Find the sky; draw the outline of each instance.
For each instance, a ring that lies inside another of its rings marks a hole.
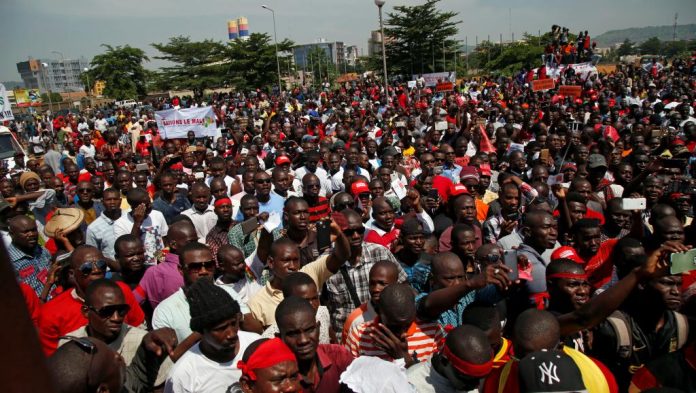
[[[0,0],[0,24],[2,31],[0,42],[0,81],[21,81],[15,64],[28,58],[61,58],[54,51],[62,52],[66,59],[85,56],[88,60],[105,49],[100,44],[135,46],[143,49],[151,57],[158,55],[151,43],[167,42],[169,37],[184,35],[196,40],[210,39],[227,40],[227,20],[243,16],[249,18],[249,31],[273,33],[272,13],[260,7],[263,3],[275,10],[278,39],[288,38],[297,43],[311,43],[323,38],[329,41],[342,41],[347,45],[356,45],[366,55],[370,31],[379,28],[378,11],[372,0],[118,0]],[[510,40],[512,31],[518,39],[525,32],[549,31],[551,24],[566,26],[573,32],[589,29],[591,37],[615,29],[672,24],[675,11],[679,13],[679,24],[696,23],[696,0],[686,0],[442,0],[437,6],[443,10],[459,12],[457,19],[462,21],[457,38],[473,45],[477,34],[480,41],[490,35],[492,40],[497,40],[502,32],[504,40]],[[384,11],[390,12],[393,6],[423,4],[423,0],[387,0]],[[145,67],[155,69],[163,62],[153,59]]]

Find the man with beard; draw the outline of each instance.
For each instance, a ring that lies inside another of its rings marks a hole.
[[[217,217],[217,222],[210,230],[205,238],[205,242],[209,247],[214,257],[219,266],[219,262],[217,259],[217,251],[221,246],[229,244],[228,233],[233,222],[232,217],[232,204],[230,198],[225,197],[214,202],[214,212]]]
[[[510,182],[502,185],[498,200],[502,209],[495,215],[489,217],[483,224],[483,233],[484,241],[490,243],[495,243],[499,239],[513,232],[516,228],[519,220],[520,199],[520,188],[514,183]]]
[[[276,319],[278,326],[279,336],[283,341],[293,352],[297,359],[300,376],[300,384],[306,389],[317,392],[336,393],[342,392],[339,381],[341,375],[348,367],[353,360],[353,356],[344,347],[334,344],[319,344],[320,323],[315,318],[315,311],[309,301],[297,296],[291,296],[286,298],[281,302],[276,310]]]
[[[115,259],[114,246],[116,239],[114,228],[114,224],[122,216],[120,192],[114,188],[109,188],[103,191],[103,202],[104,209],[102,213],[87,227],[85,240],[86,244],[93,246],[100,250],[104,256],[110,259]]]
[[[225,289],[215,285],[209,280],[202,278],[189,286],[184,300],[190,313],[190,328],[200,337],[200,341],[196,343],[176,362],[167,379],[164,391],[170,393],[196,392],[201,393],[215,393],[225,391],[242,377],[242,371],[238,367],[238,363],[249,345],[260,337],[256,334],[239,330],[243,318],[238,304]],[[189,253],[193,259],[199,259],[194,256],[205,252],[201,249],[197,251],[192,248],[185,253],[187,262]]]

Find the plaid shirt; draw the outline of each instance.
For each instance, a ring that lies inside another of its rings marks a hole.
[[[15,271],[17,280],[30,286],[36,293],[36,295],[40,297],[48,277],[48,271],[51,263],[50,261],[51,257],[48,251],[44,248],[37,245],[31,255],[26,254],[14,246],[11,242],[6,248]]]
[[[228,237],[228,230],[221,228],[216,224],[208,233],[206,237],[206,243],[209,247],[214,259],[219,267],[219,263],[217,260],[217,253],[220,247],[224,245],[229,244]]]
[[[87,226],[85,243],[95,247],[101,251],[104,256],[115,260],[114,246],[116,238],[114,232],[114,221],[103,213]]]
[[[375,263],[381,260],[386,260],[392,262],[397,265],[399,272],[398,282],[407,282],[407,275],[392,253],[386,248],[380,245],[371,243],[362,243],[362,253],[357,264],[353,266],[346,262],[344,265],[355,289],[357,295],[361,304],[369,300],[369,271]],[[331,313],[331,319],[332,327],[338,336],[343,330],[343,326],[350,313],[356,308],[351,298],[349,290],[341,273],[338,273],[331,276],[326,283],[326,287],[327,305]]]

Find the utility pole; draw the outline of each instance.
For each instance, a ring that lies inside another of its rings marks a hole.
[[[677,25],[678,13],[675,13],[674,19],[673,30],[673,42],[676,42],[677,34]]]

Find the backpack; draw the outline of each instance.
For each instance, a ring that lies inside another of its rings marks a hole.
[[[625,359],[631,358],[634,353],[633,328],[631,319],[624,313],[617,310],[612,313],[607,319],[615,333],[617,341],[617,346],[616,351],[620,358]],[[677,312],[673,312],[677,326],[677,346],[675,350],[684,346],[688,338],[689,330],[689,326],[687,318],[682,314]]]

